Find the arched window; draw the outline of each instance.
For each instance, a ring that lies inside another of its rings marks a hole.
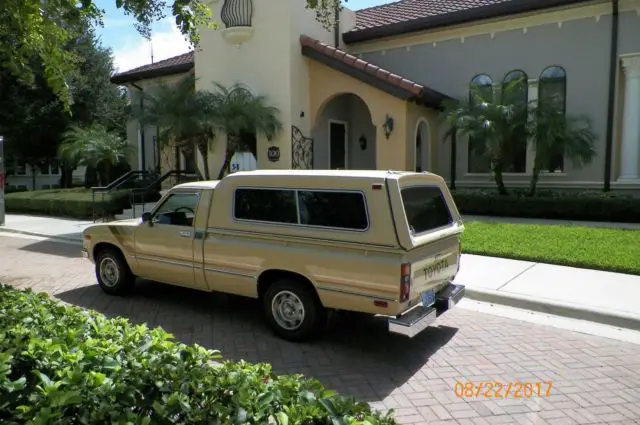
[[[468,173],[489,173],[491,169],[490,164],[490,159],[485,156],[485,145],[483,141],[477,140],[470,137],[468,141]],[[470,80],[469,101],[472,106],[476,98],[474,92],[486,102],[493,102],[493,80],[488,74],[478,74]]]
[[[555,107],[564,114],[566,111],[566,89],[567,79],[565,69],[559,66],[549,66],[540,73],[538,88],[538,103],[543,106],[549,103]],[[561,173],[564,169],[564,155],[562,151],[552,154],[548,164],[545,164],[545,169],[549,172]]]
[[[522,123],[516,131],[507,149],[507,160],[504,166],[504,172],[518,173],[522,173],[526,172],[527,139],[526,132],[526,122],[529,114],[524,109],[521,117]],[[503,105],[521,103],[528,104],[528,76],[523,70],[512,70],[506,74],[502,82],[501,101]]]

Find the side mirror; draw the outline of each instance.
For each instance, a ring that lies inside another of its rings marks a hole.
[[[151,223],[151,213],[149,212],[144,212],[141,217],[142,221],[142,223]]]

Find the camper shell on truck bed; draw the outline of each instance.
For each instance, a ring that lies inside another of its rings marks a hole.
[[[145,213],[142,218],[94,225],[85,230],[83,251],[96,265],[96,276],[102,288],[109,293],[122,293],[132,286],[135,276],[207,291],[218,291],[261,299],[269,323],[281,337],[301,341],[313,335],[324,325],[328,308],[380,315],[388,320],[390,331],[409,336],[419,333],[464,296],[464,286],[451,284],[460,267],[460,236],[464,229],[459,213],[444,180],[439,176],[429,173],[351,170],[260,170],[234,173],[220,180],[180,184],[167,192],[150,213]]]

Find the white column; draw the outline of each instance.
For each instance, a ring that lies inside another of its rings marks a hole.
[[[640,180],[640,174],[639,170],[640,164],[640,55],[622,58],[622,66],[625,78],[625,90],[623,120],[622,132],[621,155],[621,172],[618,181],[636,181]]]

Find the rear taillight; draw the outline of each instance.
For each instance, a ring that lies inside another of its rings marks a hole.
[[[409,300],[411,288],[411,263],[405,263],[401,265],[400,293],[400,302],[405,302]]]

